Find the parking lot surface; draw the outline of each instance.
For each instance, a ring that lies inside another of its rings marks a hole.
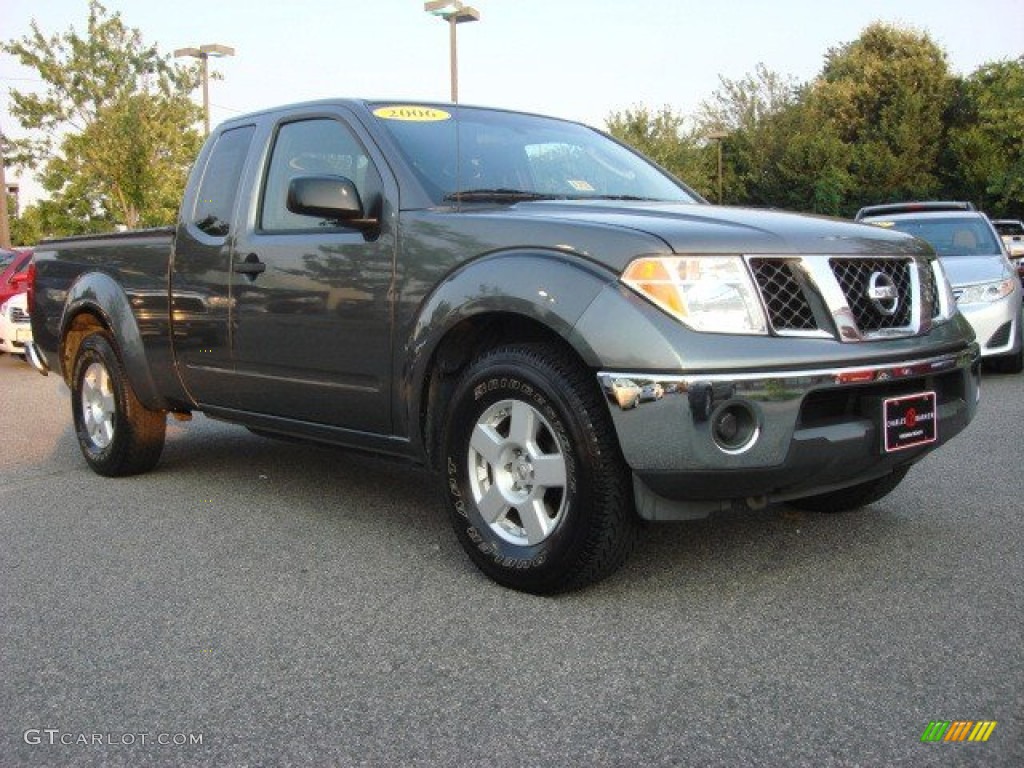
[[[153,473],[130,479],[106,480],[88,471],[73,439],[67,389],[53,376],[43,379],[15,357],[0,356],[0,766],[876,766],[1024,766],[1024,504],[1024,376],[987,375],[979,416],[965,433],[920,464],[891,497],[857,512],[827,517],[778,506],[757,512],[720,514],[700,522],[648,526],[632,559],[616,576],[587,590],[553,598],[527,596],[495,586],[473,568],[450,532],[433,479],[422,471],[349,453],[267,439],[198,416],[189,424],[171,423],[163,461]],[[997,722],[987,741],[922,742],[922,735],[934,721]]]

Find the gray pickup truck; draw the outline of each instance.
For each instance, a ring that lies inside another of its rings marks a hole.
[[[715,207],[622,144],[585,125],[525,114],[465,106],[333,100],[284,107],[230,120],[210,135],[191,173],[176,227],[45,242],[36,249],[31,292],[32,362],[40,371],[57,370],[69,386],[77,439],[88,464],[102,475],[127,475],[153,469],[162,451],[167,414],[185,420],[195,411],[266,434],[310,440],[404,458],[436,472],[456,534],[477,567],[503,585],[540,594],[568,589],[602,578],[626,560],[642,520],[692,520],[718,509],[786,501],[813,510],[836,511],[868,504],[893,490],[913,464],[966,427],[978,407],[978,349],[931,248],[908,236],[863,225],[776,212]]]

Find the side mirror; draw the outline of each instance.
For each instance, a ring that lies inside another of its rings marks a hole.
[[[314,216],[338,222],[344,225],[359,229],[370,229],[377,226],[379,222],[376,218],[367,217],[358,191],[351,180],[343,176],[323,175],[321,176],[302,176],[293,178],[289,184],[287,200],[287,209],[295,214]]]

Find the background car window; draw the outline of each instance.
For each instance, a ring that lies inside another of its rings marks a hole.
[[[226,131],[219,136],[207,163],[197,198],[193,219],[194,225],[207,234],[218,237],[227,236],[239,181],[254,131],[254,126],[244,126]]]
[[[964,217],[927,220],[902,219],[893,221],[892,227],[920,238],[931,244],[938,254],[943,256],[1000,254],[1001,250],[992,232],[979,218],[968,218]]]
[[[378,174],[360,143],[347,126],[334,119],[314,119],[284,124],[278,131],[265,181],[261,203],[260,226],[264,231],[283,231],[306,230],[339,226],[338,222],[291,212],[287,208],[288,187],[292,179],[299,176],[324,175],[346,177],[354,183],[365,208],[373,207],[380,195],[381,182]]]

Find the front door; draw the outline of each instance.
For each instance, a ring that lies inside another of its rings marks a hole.
[[[277,126],[250,224],[237,238],[233,252],[232,340],[236,399],[245,411],[380,434],[390,433],[391,327],[391,292],[394,270],[395,235],[385,216],[391,205],[379,170],[351,125],[340,114],[288,119]],[[340,175],[354,182],[368,215],[379,218],[381,225],[369,231],[287,210],[289,181],[301,175]]]

